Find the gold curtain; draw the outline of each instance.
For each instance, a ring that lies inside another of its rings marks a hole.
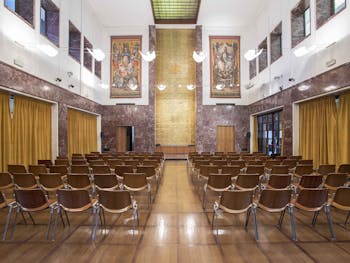
[[[0,147],[1,151],[0,158],[0,167],[1,171],[7,171],[7,164],[22,164],[26,166],[30,164],[36,164],[38,159],[51,159],[51,140],[52,142],[51,133],[51,104],[21,96],[15,96],[14,103],[14,111],[13,118],[10,117],[9,100],[9,95],[5,93],[0,93],[0,99],[1,103],[0,110],[0,118],[1,122],[0,127],[1,132],[0,141]]]
[[[317,167],[321,164],[336,164],[336,143],[337,145],[336,136],[336,105],[334,97],[326,97],[324,98],[317,99],[304,103],[300,104],[299,111],[299,150],[304,159],[312,159],[315,167]]]
[[[254,117],[253,115],[253,152],[258,152],[258,119],[256,114]]]
[[[97,151],[97,116],[92,114],[85,113],[77,110],[72,109],[68,109],[67,123],[68,127],[67,129],[68,133],[68,152],[69,156],[72,156],[72,153],[79,153],[84,154],[89,153],[92,151]]]
[[[10,115],[9,100],[10,96],[6,93],[4,93],[0,92],[0,171],[3,171],[2,172],[7,170],[7,165],[9,162],[10,153],[11,131],[11,122]]]
[[[349,135],[350,131],[350,92],[339,95],[339,100],[337,116],[337,128],[338,134],[337,139],[338,145],[337,154],[338,152],[337,165],[341,164],[350,163],[350,139]]]

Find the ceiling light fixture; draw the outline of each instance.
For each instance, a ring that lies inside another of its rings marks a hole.
[[[263,50],[263,49],[258,50],[256,49],[251,49],[247,51],[244,55],[244,56],[247,61],[251,61],[258,57],[259,56],[260,56]]]
[[[150,52],[148,51],[147,50],[146,54],[143,54],[140,50],[139,52],[140,54],[145,61],[149,62],[153,61],[156,57],[156,55],[155,51]]]
[[[192,56],[196,63],[201,63],[205,60],[206,56],[204,52],[202,51],[199,52],[193,51],[193,56]]]
[[[104,60],[105,56],[105,54],[102,50],[97,48],[95,50],[95,48],[93,49],[87,48],[88,52],[94,57],[94,59],[100,62],[100,61]]]
[[[128,85],[131,90],[135,91],[138,87],[139,86],[135,84],[131,84],[129,85]]]
[[[217,84],[215,87],[215,89],[219,90],[223,90],[224,89],[224,85],[222,84]]]
[[[57,56],[58,52],[57,49],[56,49],[50,45],[46,44],[40,44],[42,45],[38,45],[39,50],[48,56],[50,57],[54,57]]]
[[[305,91],[309,89],[311,87],[308,85],[302,85],[298,87],[298,90],[301,91]]]
[[[162,84],[158,85],[157,88],[161,91],[162,91],[166,89],[166,85]]]
[[[189,91],[190,91],[195,89],[195,85],[191,84],[190,84],[186,86]]]
[[[313,51],[316,49],[316,45],[313,45],[308,48],[304,46],[301,46],[301,47],[297,49],[293,52],[296,57],[300,57],[304,56]]]
[[[337,86],[335,85],[330,85],[324,88],[324,89],[326,92],[331,91],[337,89]]]

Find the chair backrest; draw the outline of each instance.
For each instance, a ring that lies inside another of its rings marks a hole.
[[[71,162],[72,167],[74,165],[88,165],[87,160],[85,159],[72,159]]]
[[[281,161],[281,162],[285,159],[287,159],[287,156],[275,156],[275,160]]]
[[[67,183],[71,189],[79,189],[88,190],[91,188],[92,188],[91,182],[89,176],[89,174],[68,174],[67,179]]]
[[[73,173],[82,173],[89,174],[90,172],[89,166],[87,165],[72,165],[71,168],[70,172]]]
[[[319,167],[317,171],[320,175],[326,175],[330,173],[335,173],[336,171],[336,167],[335,165],[323,164],[324,165],[319,165]]]
[[[107,164],[111,167],[118,165],[123,165],[123,161],[120,159],[108,159],[107,162]]]
[[[249,160],[247,164],[248,166],[259,165],[263,165],[263,161],[261,160]]]
[[[88,209],[92,206],[92,202],[88,191],[86,190],[79,190],[65,189],[61,189],[57,191],[57,197],[58,203],[64,210],[72,212],[80,212],[84,211]]]
[[[10,174],[11,173],[5,172],[1,173],[0,174],[0,191],[3,190],[9,189],[13,187],[14,186],[12,178]]]
[[[91,166],[102,166],[106,165],[106,162],[103,160],[97,159],[99,160],[90,160],[90,162],[89,162]]]
[[[56,159],[64,159],[68,160],[68,156],[62,155],[58,156],[57,155]]]
[[[261,192],[258,205],[262,208],[267,211],[273,212],[277,212],[283,210],[287,207],[288,204],[290,204],[292,195],[292,190],[288,189],[266,189]]]
[[[220,156],[224,155],[224,152],[219,151],[221,152],[217,151],[213,153],[215,154],[213,155],[219,155]]]
[[[108,173],[110,174],[98,174],[94,175],[94,181],[96,188],[101,189],[113,189],[117,187],[118,187],[118,181],[116,175],[114,174]]]
[[[350,188],[348,187],[339,187],[336,192],[333,199],[332,204],[334,206],[338,208],[343,210],[350,211]]]
[[[247,168],[246,173],[249,174],[257,174],[261,175],[264,174],[264,166],[262,165],[248,165]]]
[[[216,174],[212,173],[210,174],[209,175],[208,182],[208,186],[210,186],[212,188],[219,190],[225,189],[231,186],[232,182],[231,181],[231,174]]]
[[[226,159],[228,163],[232,163],[232,161],[238,161],[240,157],[241,156],[237,156],[227,155]]]
[[[239,174],[235,183],[235,187],[239,189],[247,189],[252,190],[257,188],[259,184],[260,176],[259,174]]]
[[[253,195],[254,191],[248,190],[242,190],[240,191],[234,190],[232,191],[224,191],[222,194],[220,201],[220,207],[226,211],[227,212],[235,213],[239,213],[244,212],[252,206],[253,200]]]
[[[298,155],[291,155],[293,156],[289,156],[289,159],[297,160],[301,160],[302,158],[302,156]]]
[[[17,189],[29,189],[38,188],[37,182],[34,175],[31,173],[14,173],[13,176],[14,183]]]
[[[344,173],[329,173],[326,178],[325,182],[324,183],[324,187],[325,187],[331,190],[335,190],[340,187],[345,185],[347,183],[348,179],[348,174]]]
[[[221,169],[222,169],[221,172],[223,174],[230,174],[232,178],[236,176],[240,173],[240,168],[241,170],[240,166],[222,166]]]
[[[303,175],[300,180],[298,186],[301,188],[316,188],[320,187],[323,181],[323,180],[322,176],[316,175]]]
[[[271,168],[271,174],[288,174],[289,172],[289,167],[286,165],[273,165]]]
[[[39,176],[39,174],[43,173],[47,173],[47,169],[45,165],[29,165],[29,173],[33,173],[35,176]]]
[[[39,174],[39,183],[41,188],[46,191],[50,192],[54,192],[64,187],[64,183],[63,181],[60,173],[42,173],[44,174]]]
[[[295,159],[285,159],[282,161],[282,165],[287,165],[290,169],[294,169],[292,168],[296,167],[297,163],[297,160]]]
[[[68,167],[70,166],[70,162],[69,159],[56,159],[55,161],[55,165],[66,165],[64,166]]]
[[[59,173],[62,175],[60,176],[64,176],[67,175],[68,171],[68,170],[67,166],[63,165],[52,165],[54,166],[50,166],[49,169],[50,173]]]
[[[127,165],[118,165],[114,167],[115,171],[115,175],[116,173],[117,175],[122,177],[124,174],[125,173],[133,173],[133,168],[134,170],[133,166]]]
[[[317,211],[321,210],[323,206],[327,203],[328,197],[328,190],[326,189],[302,189],[299,193],[295,203],[296,207],[303,210],[308,211]]]
[[[338,169],[338,173],[345,173],[350,174],[350,164],[341,164]]]
[[[128,189],[138,191],[136,190],[141,190],[147,187],[148,183],[146,175],[143,173],[124,173],[123,178],[123,185]]]
[[[38,160],[38,165],[44,164],[42,165],[44,165],[48,168],[53,165],[52,160],[44,159],[40,159],[42,160]]]
[[[209,177],[209,174],[213,173],[217,173],[219,172],[219,168],[218,166],[206,165],[202,165],[201,167],[200,165],[199,171],[200,175],[204,177]]]
[[[201,155],[210,156],[212,154],[209,152],[201,152]]]
[[[111,173],[111,170],[109,166],[105,165],[91,165],[93,175],[94,174],[104,174]]]
[[[301,176],[305,175],[309,175],[313,173],[313,165],[307,164],[303,165],[299,165],[299,163],[296,167],[295,172],[295,174]]]
[[[313,160],[309,160],[311,159],[307,160],[298,160],[298,164],[303,165],[305,164],[306,166],[306,164],[313,165]]]
[[[98,193],[98,200],[100,205],[106,210],[110,212],[123,212],[127,210],[131,207],[132,203],[131,199],[130,192],[123,190],[99,190]]]
[[[12,174],[15,173],[27,173],[27,171],[24,165],[8,165],[8,172]]]
[[[0,193],[0,209],[7,207],[7,202],[5,196],[1,191]]]
[[[159,165],[158,161],[154,160],[144,160],[143,163],[144,166],[152,165],[153,166],[159,167]]]
[[[41,189],[15,189],[14,191],[16,202],[20,204],[20,205],[24,211],[33,211],[33,212],[42,210],[48,207],[49,205],[44,193]]]
[[[241,160],[232,160],[230,163],[231,166],[239,166],[241,169],[245,167],[245,161]]]
[[[210,164],[210,160],[198,160],[194,162],[194,167],[198,169],[201,167],[199,166],[208,165]]]
[[[155,166],[137,166],[137,168],[136,172],[139,173],[145,173],[147,177],[151,177],[155,175],[156,175],[156,170]]]
[[[283,189],[288,188],[291,184],[291,175],[285,174],[272,174],[269,176],[268,187],[268,188],[279,189]]]
[[[132,166],[135,170],[136,168],[139,164],[139,160],[125,160],[124,163],[126,165]]]
[[[270,169],[274,166],[276,165],[280,165],[281,163],[281,161],[279,160],[267,160],[265,164],[265,167]]]
[[[221,168],[222,166],[227,165],[227,160],[213,160],[212,163],[214,166],[217,166]]]

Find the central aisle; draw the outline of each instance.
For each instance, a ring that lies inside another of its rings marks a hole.
[[[206,215],[201,208],[201,203],[187,174],[187,170],[186,161],[166,161],[163,180],[152,206],[152,210],[147,220],[145,230],[142,235],[136,255],[136,262],[220,262],[222,258],[219,247],[216,245],[214,235],[212,234],[210,224]]]

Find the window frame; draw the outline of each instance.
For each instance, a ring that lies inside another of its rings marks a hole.
[[[47,0],[50,1],[50,4],[53,4],[58,11],[58,35],[58,39],[57,43],[56,43],[48,37],[48,33],[47,16],[47,10],[42,4],[41,0],[40,1],[40,16],[39,14],[40,20],[40,27],[39,32],[40,30],[40,35],[47,39],[49,41],[57,47],[59,47],[60,37],[60,10],[56,4],[51,0]],[[44,35],[41,31],[41,9],[44,9],[45,11],[45,33]]]
[[[10,12],[15,15],[20,19],[23,21],[29,26],[34,29],[35,29],[35,21],[36,17],[35,12],[35,8],[36,0],[32,0],[33,2],[32,10],[33,9],[32,23],[28,21],[18,13],[14,10],[11,9],[6,5],[5,0],[3,1],[4,7],[4,8]],[[15,0],[15,2],[17,1],[19,0]]]
[[[346,10],[347,6],[347,0],[345,0],[345,4],[343,8],[341,9],[336,13],[334,11],[334,4],[335,0],[331,0],[333,5],[333,14],[326,19],[322,22],[318,22],[318,13],[317,2],[320,0],[316,0],[315,3],[315,13],[316,19],[315,17],[316,23],[316,30],[317,30],[327,23],[339,14]]]
[[[280,22],[279,22],[270,34],[270,65],[271,65],[278,60],[283,56],[283,25],[282,21]],[[279,55],[278,57],[274,59],[272,55],[273,55],[273,51],[272,38],[273,35],[277,35],[276,32],[277,28],[278,30],[280,26],[281,30],[281,31],[279,34],[278,33],[280,42],[279,49]]]
[[[83,66],[92,73],[93,73],[94,67],[94,62],[93,64],[94,59],[92,55],[88,52],[87,48],[93,49],[93,47],[92,43],[88,40],[86,36],[84,36],[83,41]],[[86,55],[90,57],[91,61],[91,68],[88,68],[86,64],[85,65]],[[90,46],[91,47],[85,46],[85,42],[87,42]]]
[[[68,56],[70,57],[80,64],[81,64],[82,57],[81,53],[82,47],[81,49],[82,43],[82,34],[80,30],[75,26],[71,20],[69,20],[68,27]],[[79,60],[70,53],[71,46],[70,45],[70,26],[72,26],[78,33],[79,31],[80,36],[79,41],[80,39],[79,48]]]
[[[291,49],[295,48],[297,46],[301,43],[306,39],[312,35],[312,22],[313,24],[311,9],[311,5],[310,1],[312,0],[300,0],[290,12],[290,23],[291,45]],[[303,17],[303,28],[304,34],[303,38],[299,40],[295,43],[293,41],[293,19],[301,16]],[[309,9],[310,11],[310,34],[306,35],[305,34],[305,11]],[[300,7],[301,5],[305,3],[305,1],[308,1],[308,5],[303,7],[303,11],[297,16],[294,15]]]

